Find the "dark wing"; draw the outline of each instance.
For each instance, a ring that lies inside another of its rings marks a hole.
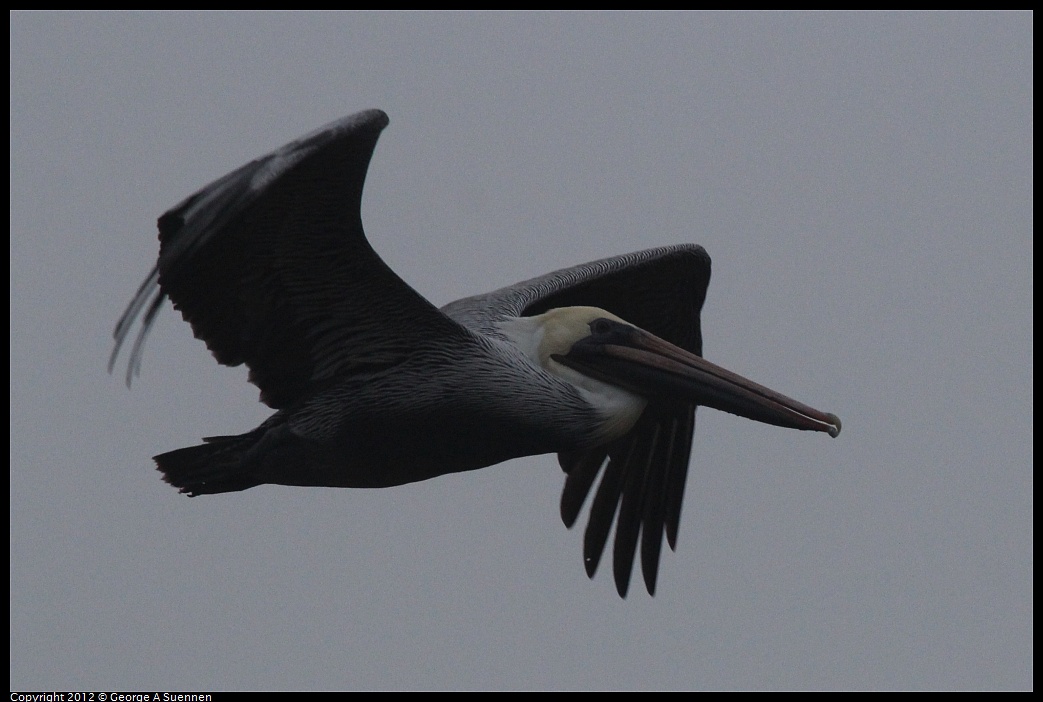
[[[251,381],[260,388],[262,401],[275,408],[286,407],[309,389],[346,374],[392,366],[405,358],[419,340],[467,334],[400,279],[377,255],[365,238],[359,211],[365,176],[376,143],[389,118],[382,111],[370,110],[341,119],[242,167],[207,186],[159,218],[159,259],[117,325],[110,370],[137,317],[143,317],[128,367],[127,382],[139,369],[143,342],[165,297],[169,298],[222,365],[248,364]]]
[[[643,576],[649,593],[654,595],[663,532],[671,548],[675,546],[694,427],[695,405],[663,405],[651,403],[630,433],[610,445],[559,455],[559,462],[567,475],[561,503],[562,519],[571,528],[598,474],[604,472],[592,504],[583,547],[587,574],[593,577],[618,510],[613,560],[616,587],[621,595],[626,595],[639,536]],[[681,245],[626,254],[558,271],[489,293],[452,303],[441,310],[465,326],[487,334],[499,334],[496,323],[505,316],[527,316],[566,306],[596,306],[607,310],[633,324],[701,356],[702,342],[699,318],[710,276],[710,258],[701,246]]]

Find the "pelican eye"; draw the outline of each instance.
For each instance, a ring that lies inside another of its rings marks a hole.
[[[589,326],[593,335],[598,336],[608,336],[614,331],[615,325],[609,320],[605,318],[599,318],[592,321]]]

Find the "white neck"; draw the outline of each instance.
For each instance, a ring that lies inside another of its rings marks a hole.
[[[538,367],[574,386],[586,402],[592,406],[604,419],[597,438],[602,442],[621,437],[634,426],[647,404],[647,400],[621,387],[586,375],[554,360],[551,356],[567,354],[573,343],[589,334],[587,323],[597,316],[615,316],[595,308],[558,308],[537,316],[507,318],[500,323],[500,329],[514,345]]]

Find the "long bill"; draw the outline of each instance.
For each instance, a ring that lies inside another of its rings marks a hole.
[[[568,354],[554,356],[558,361],[588,375],[625,388],[642,396],[692,402],[761,422],[788,428],[826,432],[833,438],[840,434],[841,422],[837,415],[820,411],[721,367],[647,332],[628,325],[619,325],[610,339],[588,337],[575,343]]]

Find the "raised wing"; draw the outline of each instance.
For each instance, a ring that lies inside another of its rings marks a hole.
[[[642,570],[648,592],[654,595],[663,533],[671,548],[675,548],[694,427],[695,405],[666,405],[652,402],[632,431],[611,445],[559,455],[559,462],[567,475],[561,503],[562,518],[567,527],[572,527],[599,473],[604,473],[593,500],[584,541],[584,559],[588,575],[592,577],[598,565],[614,518],[617,522],[612,565],[617,589],[623,597],[627,591],[640,532]],[[507,316],[537,315],[555,307],[592,306],[603,308],[633,324],[701,356],[702,342],[699,318],[710,276],[710,258],[701,246],[681,245],[641,251],[564,269],[479,296],[463,299],[441,308],[445,314],[473,330],[498,336],[497,322]]]
[[[371,110],[345,117],[238,169],[197,192],[159,218],[160,257],[116,327],[110,370],[135,321],[141,316],[141,327],[128,364],[127,381],[139,371],[142,345],[166,296],[222,365],[248,364],[251,381],[261,389],[261,400],[275,409],[290,405],[307,390],[344,375],[395,365],[426,339],[467,334],[400,279],[377,255],[364,236],[360,208],[365,175],[379,135],[390,120],[381,110]]]

